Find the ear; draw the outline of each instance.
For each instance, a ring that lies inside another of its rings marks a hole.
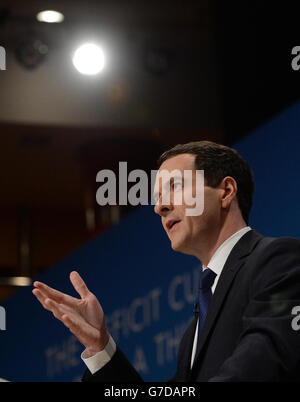
[[[235,198],[237,193],[237,184],[235,180],[235,179],[230,176],[226,176],[222,181],[219,187],[224,191],[222,191],[221,200],[221,204],[224,209],[228,208],[231,204]]]

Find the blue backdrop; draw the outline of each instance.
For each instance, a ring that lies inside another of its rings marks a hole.
[[[64,292],[77,296],[69,280],[69,273],[75,269],[81,274],[91,291],[97,295],[106,314],[110,331],[116,341],[146,381],[163,381],[172,376],[175,370],[177,347],[183,332],[192,317],[195,288],[200,262],[195,258],[172,251],[169,241],[160,224],[160,219],[153,211],[153,206],[139,208],[116,226],[84,245],[43,274],[36,278]],[[265,235],[300,237],[299,177],[300,165],[300,103],[298,103],[233,146],[250,164],[254,172],[256,188],[250,226]],[[32,294],[32,287],[21,290],[3,304],[6,311],[6,330],[0,330],[0,377],[13,381],[79,381],[86,367],[80,357],[83,348],[71,333],[47,311],[43,309]]]

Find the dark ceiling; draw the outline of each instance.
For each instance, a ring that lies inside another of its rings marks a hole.
[[[166,119],[158,126],[202,128],[225,133],[225,143],[231,143],[298,98],[299,86],[290,67],[291,55],[291,48],[296,45],[299,36],[298,29],[296,2],[276,2],[258,1],[228,2],[213,0],[154,0],[150,1],[136,0],[127,1],[119,0],[84,1],[77,0],[45,1],[31,0],[24,2],[15,0],[0,2],[0,42],[12,50],[28,32],[34,32],[47,41],[51,52],[67,44],[69,38],[98,29],[107,34],[116,35],[116,43],[121,36],[133,45],[125,49],[125,53],[117,49],[122,57],[128,53],[132,57],[140,58],[141,68],[146,59],[145,52],[162,50],[168,59],[168,76],[173,74],[174,80],[170,85],[179,87],[176,103],[185,96],[181,106],[181,121],[176,108],[174,116],[166,104],[162,105],[165,109]],[[35,19],[36,12],[47,8],[60,10],[67,17],[62,25],[40,24]],[[160,93],[153,91],[151,102],[160,99]],[[216,92],[217,103],[211,96],[211,92]],[[189,81],[194,83],[194,91],[189,84]],[[155,117],[151,117],[155,128]],[[198,82],[195,72],[198,68]],[[183,134],[182,140],[189,139]],[[181,88],[186,84],[186,92]],[[171,93],[169,103],[174,98]],[[127,76],[128,82],[133,78]],[[138,121],[136,125],[144,125]],[[206,78],[203,83],[201,76]],[[121,118],[120,125],[124,124]]]

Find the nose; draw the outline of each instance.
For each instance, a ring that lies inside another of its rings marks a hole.
[[[162,216],[166,216],[167,213],[173,209],[173,207],[171,203],[166,204],[161,202],[161,197],[160,197],[156,204],[154,208],[154,212],[159,215]]]

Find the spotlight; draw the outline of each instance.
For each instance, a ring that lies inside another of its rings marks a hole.
[[[90,43],[86,43],[78,48],[75,52],[72,60],[75,67],[81,74],[90,75],[94,75],[99,73],[104,67],[105,59],[103,51],[100,47],[94,44]]]
[[[63,21],[64,20],[64,16],[62,13],[52,10],[46,10],[38,13],[36,17],[38,21],[42,22],[51,23],[59,23]]]
[[[15,52],[17,59],[21,65],[28,69],[33,69],[37,67],[45,58],[48,52],[48,47],[46,43],[36,35],[30,35],[25,35],[21,41],[18,44],[15,50]]]

